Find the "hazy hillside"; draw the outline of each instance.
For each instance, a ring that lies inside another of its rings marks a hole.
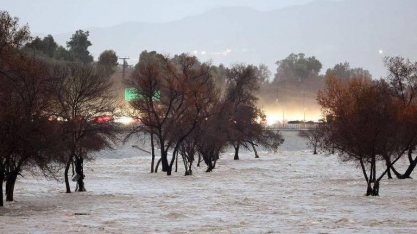
[[[261,12],[247,8],[239,7],[229,7],[214,9],[203,14],[168,23],[147,23],[131,22],[107,28],[88,28],[93,45],[90,50],[96,58],[104,49],[113,49],[121,56],[127,56],[131,58],[130,63],[135,63],[142,50],[152,50],[172,54],[187,52],[191,53],[196,52],[203,61],[212,59],[214,63],[223,63],[227,65],[237,62],[256,63],[266,63],[274,73],[276,61],[284,58],[292,52],[302,52],[309,56],[315,55],[323,64],[325,68],[331,67],[335,64],[340,62],[349,61],[353,67],[362,67],[371,71],[374,76],[378,77],[386,73],[382,63],[382,57],[386,55],[401,55],[413,59],[417,58],[417,15],[415,11],[417,7],[417,0],[345,0],[339,2],[317,1],[307,5],[266,12]],[[59,43],[64,44],[70,37],[73,32],[66,34],[54,35]]]

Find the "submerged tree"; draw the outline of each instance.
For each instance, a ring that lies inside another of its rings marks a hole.
[[[397,144],[398,134],[396,134],[397,118],[399,109],[396,102],[391,97],[391,92],[387,83],[382,80],[377,81],[362,77],[353,78],[346,80],[340,80],[331,75],[327,77],[325,90],[319,93],[318,98],[319,103],[325,111],[323,116],[331,116],[327,122],[322,125],[324,148],[335,151],[345,161],[354,161],[361,167],[364,177],[367,183],[367,190],[366,195],[371,195],[375,196],[379,195],[379,182],[387,172],[387,169],[383,170],[378,178],[377,172],[376,162],[383,160],[387,153],[391,154],[398,151],[402,146]]]
[[[17,65],[19,54],[19,50],[22,45],[30,40],[30,32],[28,26],[19,26],[19,19],[11,16],[5,11],[0,11],[0,106],[1,110],[0,117],[0,177],[1,184],[0,189],[0,206],[3,206],[3,182],[8,179],[5,174],[8,166],[8,161],[10,157],[18,148],[13,145],[14,139],[13,134],[18,132],[19,125],[14,123],[12,119],[20,119],[17,115],[11,114],[20,110],[18,103],[21,102],[15,98],[11,98],[20,94],[16,92],[16,86],[13,81],[12,76],[14,76],[12,72],[20,69]]]
[[[306,139],[307,141],[307,145],[313,148],[313,154],[316,155],[317,153],[317,149],[319,146],[321,139],[322,135],[319,128],[316,129],[299,131],[299,136]]]
[[[228,140],[233,146],[235,150],[234,160],[239,160],[239,155],[240,145],[248,149],[253,148],[254,150],[254,142],[261,136],[263,127],[260,125],[265,116],[261,109],[257,107],[257,98],[254,93],[259,89],[260,79],[257,73],[258,69],[252,65],[248,65],[238,64],[227,70],[227,75],[228,83],[222,111],[222,115],[228,116],[229,121],[227,130],[228,136]]]
[[[63,155],[62,160],[65,164],[64,176],[67,194],[71,192],[69,183],[68,174],[71,165],[75,165],[76,178],[78,186],[78,191],[85,191],[84,182],[83,161],[90,158],[89,153],[94,151],[98,151],[104,148],[111,148],[111,143],[115,138],[115,130],[114,126],[111,122],[111,116],[115,107],[111,81],[105,72],[92,65],[74,64],[58,64],[52,70],[50,74],[51,78],[50,88],[52,93],[54,116],[65,120],[62,124],[63,141],[66,146],[66,154]],[[108,118],[102,118],[104,114]]]
[[[400,140],[403,145],[403,149],[400,153],[405,151],[409,162],[409,166],[403,174],[399,173],[391,163],[391,158],[387,156],[387,165],[391,167],[392,170],[398,178],[402,179],[409,178],[417,163],[417,156],[413,158],[413,155],[417,145],[417,62],[411,62],[410,60],[399,57],[386,57],[384,61],[389,73],[386,79],[389,83],[392,90],[392,95],[397,101],[397,106],[403,110],[398,117],[399,118],[396,132],[401,134]]]
[[[1,99],[0,104],[2,111],[0,115],[0,149],[2,160],[2,176],[5,176],[7,201],[13,201],[13,192],[17,177],[24,170],[31,170],[35,168],[39,168],[46,173],[53,173],[53,164],[62,152],[59,141],[60,137],[57,124],[53,122],[49,121],[49,117],[51,102],[51,93],[49,92],[48,85],[50,81],[48,75],[48,64],[40,59],[28,58],[23,55],[21,55],[16,58],[9,58],[9,67],[12,70],[7,71],[5,75],[0,75],[0,82],[1,86],[0,95]]]
[[[193,131],[199,123],[207,117],[206,108],[211,105],[214,91],[214,86],[210,78],[210,65],[205,63],[200,63],[196,57],[183,54],[170,59],[160,55],[150,55],[141,59],[127,85],[137,90],[137,97],[129,103],[138,113],[138,117],[150,133],[156,136],[160,149],[162,169],[167,175],[171,175],[174,162],[181,145],[184,141]],[[169,161],[168,154],[169,149],[173,151],[172,157]]]

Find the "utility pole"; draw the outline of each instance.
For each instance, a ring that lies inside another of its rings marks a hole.
[[[122,69],[123,69],[122,74],[123,72],[123,81],[125,78],[125,71],[127,64],[126,60],[130,58],[128,57],[120,57],[122,58],[117,58],[123,60]]]

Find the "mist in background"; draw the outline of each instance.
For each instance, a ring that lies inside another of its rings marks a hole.
[[[29,23],[33,33],[55,34],[69,32],[90,27],[106,27],[128,22],[146,22],[150,23],[161,22],[168,22],[183,19],[184,17],[197,15],[205,12],[211,9],[227,6],[242,6],[251,8],[262,11],[268,11],[293,6],[306,4],[314,0],[264,0],[260,1],[246,0],[137,0],[122,0],[118,1],[110,0],[74,0],[70,1],[32,0],[0,0],[0,5],[2,10],[6,10],[11,14],[20,18],[22,23]]]

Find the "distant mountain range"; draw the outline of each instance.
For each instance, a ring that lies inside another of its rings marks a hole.
[[[382,61],[383,56],[394,56],[398,55],[417,60],[417,0],[357,0],[329,1],[319,0],[306,5],[287,8],[266,12],[257,11],[249,8],[237,7],[226,7],[214,9],[202,14],[167,23],[152,23],[130,22],[111,27],[101,28],[87,28],[90,32],[90,39],[93,45],[89,50],[97,58],[100,53],[107,49],[114,49],[119,56],[130,56],[129,64],[137,63],[139,54],[144,50],[155,50],[159,52],[172,55],[185,52],[194,53],[203,61],[212,60],[214,64],[223,63],[227,65],[240,62],[257,64],[264,63],[268,65],[271,71],[275,73],[276,67],[275,62],[285,58],[291,53],[304,53],[308,56],[314,56],[322,62],[324,68],[322,72],[338,63],[348,61],[352,67],[361,67],[370,71],[373,76],[379,78],[387,73]],[[59,44],[65,45],[73,32],[65,34],[53,35]]]

